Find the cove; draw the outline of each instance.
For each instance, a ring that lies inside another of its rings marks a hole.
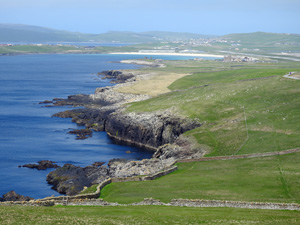
[[[129,55],[81,55],[71,54],[67,55],[55,54],[50,55],[35,55],[1,56],[0,61],[0,196],[14,189],[17,193],[35,198],[41,198],[57,194],[46,181],[46,175],[52,170],[39,171],[26,168],[18,168],[19,165],[36,162],[45,159],[54,161],[61,166],[68,162],[83,167],[91,164],[96,161],[108,162],[111,158],[141,159],[150,158],[153,153],[143,149],[115,144],[104,132],[94,132],[93,137],[85,140],[75,140],[75,136],[68,134],[69,130],[81,128],[69,119],[50,117],[55,113],[70,109],[66,107],[45,107],[37,103],[46,100],[50,100],[54,98],[65,98],[70,95],[79,93],[90,94],[98,87],[110,86],[109,80],[102,80],[95,73],[105,70],[138,69],[137,65],[110,63],[121,60],[141,58],[141,56]],[[170,56],[157,56],[157,58],[170,59],[177,59]],[[127,155],[126,150],[133,153]]]

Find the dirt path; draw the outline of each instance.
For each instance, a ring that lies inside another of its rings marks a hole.
[[[295,74],[295,72],[290,72],[290,73],[283,76],[283,77],[297,80],[300,80],[300,75],[299,74]]]
[[[225,156],[207,157],[202,158],[198,159],[187,159],[179,160],[176,162],[189,162],[204,161],[223,160],[241,159],[248,158],[252,158],[265,157],[279,155],[283,155],[287,154],[300,152],[300,148],[294,148],[296,149],[291,149],[282,151],[272,152],[261,153],[247,154],[241,155]]]

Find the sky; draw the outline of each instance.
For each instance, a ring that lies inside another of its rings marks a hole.
[[[203,34],[220,35],[235,33],[244,33],[260,31],[279,33],[296,33],[300,34],[300,0],[205,0],[207,1],[199,0],[0,0],[0,23],[26,24],[47,27],[56,29],[88,33],[104,33],[110,31],[131,31],[135,32],[154,31],[163,31],[186,32]]]

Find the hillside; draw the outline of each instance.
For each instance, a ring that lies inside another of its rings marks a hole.
[[[148,32],[143,32],[143,34],[145,34],[157,37],[163,39],[171,41],[181,40],[190,39],[200,39],[204,38],[205,39],[209,38],[218,37],[214,35],[205,35],[192,33],[180,32],[174,32],[156,31],[150,31]]]
[[[82,37],[82,34],[78,33],[74,33],[66,31],[61,31],[48,28],[39,27],[35,26],[11,24],[0,24],[0,42],[53,42],[66,41],[73,42],[82,41],[86,41],[89,39],[86,37]]]
[[[282,151],[289,149],[298,149],[300,145],[299,106],[299,80],[289,79],[283,76],[291,71],[300,71],[299,63],[291,62],[265,63],[228,63],[212,61],[176,61],[167,63],[165,68],[155,68],[156,76],[150,79],[155,82],[156,88],[148,89],[155,97],[142,101],[129,104],[126,110],[130,113],[136,113],[140,116],[155,112],[170,111],[199,122],[203,125],[184,133],[183,137],[185,141],[189,140],[195,150],[206,152],[204,157],[227,156],[233,157],[229,160],[199,161],[177,163],[178,170],[166,176],[151,181],[137,182],[112,183],[104,187],[100,197],[109,202],[129,203],[141,201],[145,198],[154,198],[166,202],[176,198],[191,199],[224,200],[254,202],[269,202],[296,203],[300,202],[298,161],[300,157],[299,152],[273,156],[238,159],[234,156]],[[162,87],[161,83],[166,83],[168,75],[172,81],[176,72],[183,72],[192,74],[180,78],[167,87],[170,91],[155,95],[155,91]],[[149,85],[148,80],[142,80],[132,85],[120,88],[119,92],[134,93],[138,90],[144,91]],[[144,73],[150,73],[153,69],[145,68]],[[296,72],[297,77],[300,72]]]
[[[0,42],[99,42],[108,43],[112,42],[131,43],[136,43],[155,42],[161,40],[189,39],[192,38],[204,38],[211,37],[203,35],[189,33],[171,32],[162,32],[158,31],[138,33],[139,32],[126,32],[112,31],[100,34],[89,34],[76,32],[72,32],[41,27],[35,26],[26,25],[10,24],[0,24]]]
[[[239,41],[244,44],[255,45],[266,45],[285,44],[283,43],[289,44],[296,43],[300,43],[300,35],[298,34],[292,34],[276,33],[256,32],[254,33],[243,33],[231,34],[223,36],[223,38],[237,42]]]
[[[141,102],[134,103],[126,110],[139,112],[163,110],[171,108],[184,116],[203,122],[203,126],[187,133],[187,137],[191,138],[199,148],[207,149],[210,155],[223,155],[242,154],[283,150],[298,147],[300,143],[298,137],[300,127],[294,122],[299,120],[297,102],[299,95],[297,88],[299,82],[281,78],[290,71],[299,71],[299,64],[265,64],[243,65],[231,67],[231,64],[212,62],[198,62],[182,64],[176,62],[161,70],[174,72],[178,71],[193,72],[193,75],[187,76],[177,80],[168,87],[172,92]],[[247,119],[247,128],[245,124],[245,115]],[[130,85],[126,91],[130,92]],[[157,81],[155,86],[160,87]]]

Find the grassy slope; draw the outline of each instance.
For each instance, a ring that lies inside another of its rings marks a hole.
[[[107,201],[125,203],[137,202],[143,199],[152,197],[168,203],[171,199],[183,198],[188,199],[228,200],[239,201],[264,202],[293,202],[300,203],[300,195],[299,170],[298,163],[300,159],[300,153],[286,155],[260,158],[212,161],[185,163],[178,163],[178,170],[171,174],[152,181],[138,182],[113,183],[105,187],[102,192],[100,197]]]
[[[45,45],[41,46],[25,45],[17,45],[13,46],[0,46],[0,54],[18,54],[39,53],[91,53],[89,54],[98,53],[104,53],[117,52],[121,51],[128,52],[136,51],[136,48],[132,46],[113,47],[105,46],[100,46],[93,49],[85,49],[84,47],[66,46],[57,46]]]
[[[195,143],[210,150],[209,156],[222,155],[242,154],[283,150],[300,146],[300,140],[298,137],[300,133],[300,96],[299,85],[300,81],[283,78],[282,76],[290,71],[300,71],[299,64],[256,64],[239,67],[229,67],[230,64],[218,63],[209,64],[205,66],[205,62],[199,62],[200,67],[182,67],[179,63],[178,71],[193,71],[194,75],[184,77],[176,81],[168,87],[174,92],[166,94],[141,102],[134,103],[129,106],[128,111],[137,111],[141,112],[167,109],[172,107],[185,116],[203,122],[203,126],[185,134],[192,139],[196,140]],[[173,72],[177,69],[175,65],[173,65],[167,69]],[[247,128],[246,130],[245,115],[247,119]]]
[[[255,32],[253,33],[249,33],[231,34],[223,36],[224,38],[235,41],[239,41],[242,43],[253,45],[268,45],[270,46],[281,43],[281,44],[286,43],[299,43],[300,41],[300,35],[298,34],[294,34],[274,33],[259,32]]]
[[[197,208],[154,206],[140,206],[118,207],[31,207],[25,207],[15,206],[11,207],[0,206],[0,223],[3,224],[204,224],[208,225],[217,224],[268,224],[272,225],[281,224],[300,224],[300,216],[299,212],[293,211],[261,210],[222,208]]]
[[[283,150],[300,146],[299,134],[300,110],[300,81],[283,78],[282,76],[290,71],[300,71],[299,63],[259,64],[231,64],[215,62],[170,62],[167,67],[158,69],[164,71],[192,72],[195,74],[179,79],[168,87],[174,91],[145,101],[131,104],[127,110],[140,112],[160,110],[173,107],[178,112],[185,116],[204,122],[204,126],[188,132],[185,135],[195,141],[199,148],[211,149],[209,155],[229,155]],[[286,155],[261,158],[185,163],[178,163],[179,170],[171,174],[153,181],[120,183],[112,183],[104,188],[101,195],[104,200],[123,203],[140,201],[144,198],[152,197],[167,202],[174,198],[205,199],[269,202],[293,202],[300,203],[299,163],[300,153]],[[247,118],[248,140],[246,129],[245,114]]]

